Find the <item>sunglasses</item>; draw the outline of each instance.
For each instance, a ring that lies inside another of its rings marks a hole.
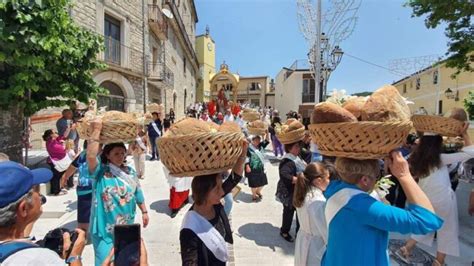
[[[40,192],[40,186],[38,185],[34,185],[31,190],[33,192],[34,192],[38,193],[41,199],[41,205],[43,205],[47,202],[47,198],[43,195]]]

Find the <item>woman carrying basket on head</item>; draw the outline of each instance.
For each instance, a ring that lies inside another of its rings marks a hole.
[[[464,140],[465,146],[460,152],[447,154],[441,153],[442,149],[443,139],[439,134],[425,132],[409,158],[410,168],[415,178],[419,179],[418,183],[421,188],[426,194],[431,202],[436,213],[444,220],[444,224],[437,233],[437,255],[433,265],[444,265],[446,254],[453,256],[459,256],[459,227],[458,210],[456,196],[451,187],[447,165],[464,161],[474,157],[474,147],[467,131],[470,124],[466,122],[463,129],[462,136]],[[434,233],[426,235],[413,235],[407,242],[405,246],[401,248],[398,254],[407,259],[418,241],[431,246],[433,242]]]
[[[91,212],[90,229],[95,256],[95,265],[101,265],[108,255],[113,245],[113,229],[116,224],[133,224],[135,220],[137,205],[140,209],[142,214],[142,220],[144,228],[148,225],[149,219],[143,193],[136,173],[134,169],[124,164],[126,149],[124,143],[113,143],[104,145],[101,156],[97,158],[99,150],[99,138],[102,127],[102,122],[99,118],[90,123],[92,133],[88,141],[87,154],[87,166],[89,173],[89,178],[93,179],[93,203]]]
[[[180,232],[180,238],[182,265],[225,265],[229,257],[227,247],[227,243],[233,243],[232,233],[228,219],[221,202],[222,197],[233,189],[238,183],[242,177],[244,163],[246,158],[248,143],[244,140],[242,153],[232,169],[232,173],[224,183],[221,173],[198,176],[194,177],[192,184],[192,194],[194,201],[193,205],[185,216],[183,220],[182,228]]]
[[[264,168],[265,158],[264,160],[265,149],[269,143],[269,136],[268,132],[267,132],[265,141],[261,142],[261,136],[255,135],[251,137],[251,143],[248,150],[247,155],[248,161],[245,165],[245,175],[248,179],[248,184],[251,189],[252,193],[252,201],[256,202],[262,199],[261,191],[264,186],[268,184],[265,167]]]

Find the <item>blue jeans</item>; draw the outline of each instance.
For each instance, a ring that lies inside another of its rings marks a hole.
[[[151,146],[152,152],[152,158],[155,158],[159,160],[160,156],[159,158],[159,153],[158,148],[156,142],[158,138],[159,137],[150,137]]]
[[[224,209],[227,216],[229,216],[230,213],[233,205],[233,198],[232,193],[229,193],[224,196]]]

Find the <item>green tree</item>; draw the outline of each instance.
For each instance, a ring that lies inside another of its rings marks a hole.
[[[420,17],[426,15],[425,24],[427,28],[435,28],[441,24],[446,24],[445,34],[450,40],[448,43],[449,48],[446,54],[448,58],[445,65],[457,69],[456,75],[463,71],[474,71],[474,69],[471,65],[474,60],[474,27],[471,22],[471,18],[474,13],[474,2],[471,0],[456,0],[452,1],[442,0],[408,0],[406,5],[412,8],[413,12],[412,16]]]
[[[69,0],[0,0],[0,107],[5,110],[18,110],[17,118],[21,121],[23,115],[29,116],[46,107],[67,105],[71,99],[76,99],[82,102],[88,102],[89,97],[95,97],[101,90],[93,80],[92,71],[104,67],[96,58],[97,54],[102,50],[103,42],[99,36],[76,25],[68,14]]]
[[[469,121],[470,120],[474,121],[474,92],[470,90],[468,95],[464,100],[464,104],[465,108],[468,113],[469,117]]]
[[[372,95],[373,92],[364,91],[364,92],[353,93],[352,96],[359,96],[363,97]]]

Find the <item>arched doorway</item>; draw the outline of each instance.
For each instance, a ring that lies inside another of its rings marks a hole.
[[[97,108],[104,107],[106,107],[107,112],[108,111],[113,110],[125,112],[125,96],[122,90],[118,85],[113,82],[109,81],[104,81],[100,86],[108,90],[110,94],[106,95],[99,95],[98,98]]]

